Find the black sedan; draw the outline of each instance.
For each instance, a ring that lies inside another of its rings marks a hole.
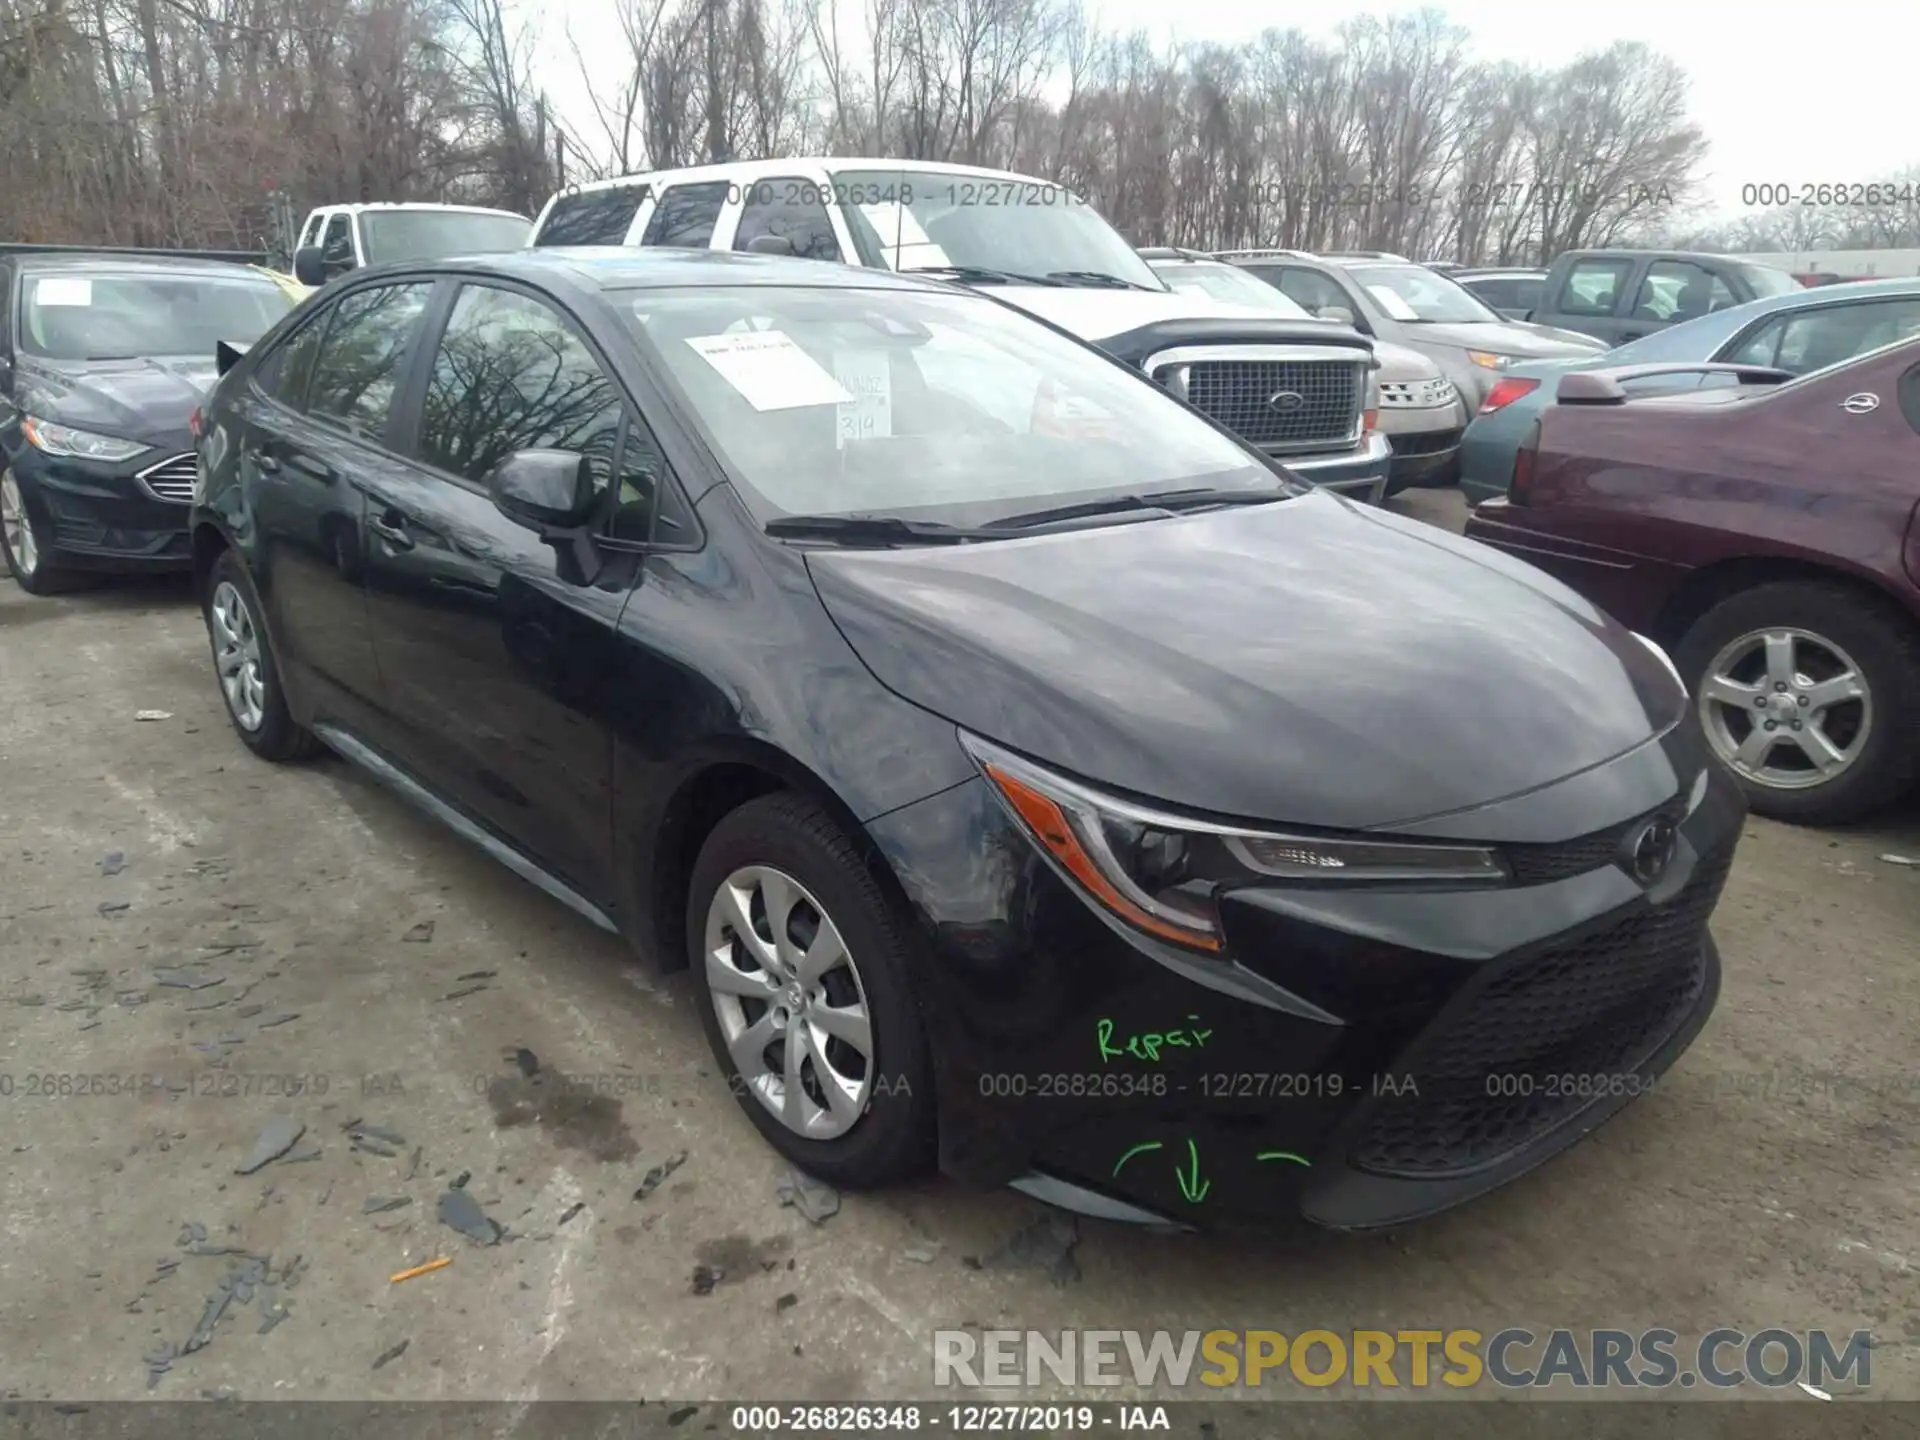
[[[222,341],[246,345],[292,310],[294,298],[265,272],[218,262],[75,253],[0,256],[0,548],[15,579],[31,594],[52,594],[79,572],[181,570],[191,564],[186,525],[196,475],[189,417],[214,377],[216,345]]]
[[[927,1164],[1113,1218],[1193,1225],[1299,1213],[1336,1228],[1386,1225],[1441,1210],[1528,1170],[1649,1089],[1707,1019],[1720,979],[1708,925],[1745,815],[1738,792],[1705,759],[1666,657],[1539,572],[1479,546],[1307,488],[1129,368],[987,297],[934,282],[761,255],[552,250],[359,272],[314,299],[231,368],[207,405],[193,543],[219,682],[241,740],[269,760],[330,748],[363,765],[528,879],[665,966],[692,966],[713,1051],[761,1133],[799,1166],[842,1186],[882,1185]]]

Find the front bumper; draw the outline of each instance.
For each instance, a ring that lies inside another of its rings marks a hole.
[[[25,501],[33,515],[45,565],[68,569],[115,571],[171,571],[190,567],[189,499],[165,499],[139,477],[165,457],[164,447],[120,466],[49,456],[30,446],[23,446],[11,461]]]
[[[1221,904],[1230,960],[1176,953],[1109,927],[1013,831],[979,781],[869,824],[934,938],[918,987],[937,1066],[943,1168],[963,1179],[1106,1203],[1135,1217],[1200,1228],[1262,1226],[1298,1217],[1335,1229],[1367,1229],[1428,1217],[1506,1183],[1568,1147],[1657,1081],[1703,1026],[1717,999],[1720,963],[1706,926],[1729,869],[1745,811],[1739,791],[1710,769],[1703,798],[1682,823],[1671,869],[1646,890],[1613,862],[1642,815],[1593,834],[1526,847],[1525,883],[1490,891],[1279,889],[1240,893]],[[997,857],[995,866],[933,861],[935,836],[983,835],[968,855]],[[1651,776],[1666,757],[1701,767],[1689,741],[1672,736],[1632,763]]]
[[[1330,455],[1276,455],[1272,457],[1305,482],[1373,503],[1385,497],[1393,456],[1392,445],[1383,434],[1368,433],[1360,447]]]

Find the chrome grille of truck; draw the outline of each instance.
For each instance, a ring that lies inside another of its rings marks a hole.
[[[1149,375],[1248,442],[1277,455],[1341,449],[1359,442],[1371,357],[1348,348],[1236,345],[1191,347],[1163,353],[1148,362]]]

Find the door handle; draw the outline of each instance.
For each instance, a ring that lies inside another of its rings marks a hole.
[[[262,449],[255,449],[248,452],[248,458],[258,471],[268,474],[278,474],[282,468],[280,460],[270,453]]]
[[[388,511],[385,515],[369,520],[369,528],[394,550],[411,550],[416,543],[406,530],[404,517],[393,511]]]

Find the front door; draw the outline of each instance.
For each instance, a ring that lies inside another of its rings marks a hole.
[[[607,897],[611,835],[611,730],[602,717],[600,698],[633,565],[584,577],[569,550],[506,518],[491,501],[485,478],[509,453],[526,448],[567,449],[586,455],[601,483],[611,487],[621,461],[623,402],[605,364],[572,321],[542,297],[504,286],[474,283],[460,287],[410,403],[410,463],[369,486],[367,585],[375,645],[392,719],[404,737],[398,759],[441,795],[598,902]]]

